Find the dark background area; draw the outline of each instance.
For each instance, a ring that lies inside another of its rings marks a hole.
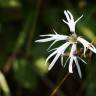
[[[61,20],[65,18],[64,14],[64,10],[69,10],[73,15],[76,20],[79,17],[83,14],[84,15],[82,19],[78,22],[76,26],[76,30],[77,34],[82,36],[91,42],[92,41],[94,40],[94,45],[96,45],[96,39],[95,41],[96,31],[96,1],[94,0],[0,0],[0,73],[0,86],[1,94],[0,96],[50,96],[51,93],[54,88],[54,86],[58,86],[58,85],[64,77],[68,72],[68,65],[64,68],[61,67],[60,60],[57,61],[55,65],[50,72],[49,70],[48,72],[48,65],[45,64],[46,57],[50,54],[45,50],[49,47],[47,46],[51,43],[35,43],[34,41],[38,39],[40,34],[52,34],[53,32],[53,28],[55,29],[57,33],[70,35],[70,33],[68,27]],[[86,58],[84,58],[88,64],[86,65],[79,61],[83,77],[80,79],[77,72],[76,68],[74,68],[74,73],[69,75],[54,95],[55,96],[96,96],[96,58],[95,54],[94,54],[89,51],[85,54],[87,54]]]

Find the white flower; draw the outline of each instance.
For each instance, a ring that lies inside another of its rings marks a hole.
[[[61,58],[61,64],[64,68],[65,67],[69,59],[69,73],[73,73],[72,66],[73,66],[73,62],[75,62],[78,72],[78,73],[81,79],[81,77],[82,77],[80,68],[79,64],[78,59],[85,63],[86,63],[85,61],[78,56],[77,51],[77,44],[78,42],[82,44],[84,48],[84,56],[87,48],[88,49],[95,53],[96,53],[96,48],[90,43],[81,37],[76,35],[75,30],[75,26],[76,24],[80,19],[83,15],[78,19],[77,19],[75,22],[73,17],[72,14],[68,11],[64,11],[66,17],[68,22],[67,23],[64,19],[63,21],[67,24],[68,24],[69,27],[71,32],[72,32],[72,35],[71,36],[56,34],[58,33],[54,30],[52,30],[56,33],[54,34],[40,35],[42,37],[46,37],[48,38],[36,40],[35,42],[46,42],[53,41],[53,42],[49,47],[48,49],[54,45],[52,44],[54,44],[59,41],[63,40],[67,42],[63,44],[57,48],[55,48],[48,51],[54,51],[47,57],[46,61],[47,63],[49,59],[55,55],[55,56],[48,68],[50,70],[54,65],[60,56]],[[68,58],[65,63],[64,65],[63,63],[63,58],[65,54],[65,52],[67,48],[68,47],[70,46],[68,45],[72,45],[70,53]]]

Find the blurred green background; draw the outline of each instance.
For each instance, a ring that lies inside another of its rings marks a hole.
[[[59,59],[52,70],[48,72],[48,63],[46,66],[45,62],[46,58],[49,54],[46,50],[48,46],[51,43],[43,43],[45,44],[37,43],[33,42],[38,39],[40,34],[48,34],[53,33],[53,28],[60,34],[70,34],[68,27],[62,21],[63,18],[65,18],[64,14],[64,10],[68,10],[71,11],[74,16],[75,20],[83,14],[84,15],[82,19],[80,20],[76,26],[77,34],[82,36],[91,42],[91,41],[95,40],[96,32],[96,0],[0,0],[0,54],[0,96],[49,96],[53,89],[64,77],[68,72],[68,68],[62,68],[60,64],[60,60]],[[54,96],[96,96],[96,64],[96,56],[90,52],[88,50],[87,54],[88,54],[85,59],[88,64],[84,65],[81,61],[80,64],[81,68],[83,77],[81,80],[79,77],[76,68],[74,68],[74,74],[70,74],[59,89]],[[94,45],[96,45],[96,41],[94,41]]]

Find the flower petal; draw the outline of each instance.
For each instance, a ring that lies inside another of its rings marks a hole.
[[[70,56],[68,57],[71,57],[77,54],[77,51],[76,44],[73,44],[71,48]]]
[[[61,64],[63,67],[63,55],[65,54],[61,54]]]
[[[51,55],[49,55],[46,61],[46,62],[53,56],[57,53],[57,54],[49,66],[48,70],[49,69],[50,70],[56,62],[60,55],[62,55],[65,51],[67,47],[71,44],[70,42],[66,42],[66,43],[57,48]]]
[[[77,44],[72,44],[71,51],[69,57],[70,58],[69,65],[69,72],[72,73],[73,73],[72,67],[74,58],[77,50],[76,45]]]
[[[54,40],[54,38],[48,38],[44,39],[37,40],[34,42],[40,42],[38,43],[42,42],[40,43],[44,42],[48,42]]]
[[[53,31],[56,35],[58,33],[53,29]]]
[[[87,48],[91,50],[92,52],[96,53],[96,48],[90,43],[84,39],[80,37],[78,37],[77,40],[78,41],[83,44],[85,50],[87,50],[85,48]],[[84,53],[85,53],[85,52],[84,51]]]
[[[74,21],[74,18],[70,11],[67,10],[67,12],[69,15],[70,16],[70,20]]]
[[[55,57],[51,63],[48,68],[48,70],[51,70],[52,66],[53,67],[60,55],[60,53],[58,53]]]
[[[47,36],[51,36],[48,38],[37,40],[34,42],[42,42],[40,43],[44,42],[47,42],[55,40],[55,41],[66,40],[67,40],[69,36],[65,35],[61,35],[57,34],[58,35],[53,35],[49,34],[51,35],[39,35],[43,37]]]
[[[68,25],[68,22],[63,19],[62,20],[63,22]]]
[[[51,37],[55,35],[53,34],[48,34],[44,35],[40,35],[40,37]]]
[[[81,78],[82,78],[81,71],[78,61],[76,57],[74,57],[74,59],[78,72],[78,73],[80,77]]]
[[[78,56],[78,57],[83,63],[87,64],[85,61]]]
[[[84,16],[82,15],[74,22],[76,23]]]
[[[73,57],[71,57],[69,63],[69,73],[73,73],[72,64],[73,66]]]
[[[57,50],[55,51],[48,56],[45,63],[47,63],[49,59],[57,53]]]
[[[71,32],[75,33],[75,26],[78,21],[83,17],[83,15],[81,16],[75,21],[73,16],[70,11],[67,10],[67,12],[65,9],[64,13],[67,19],[67,20],[66,22],[63,18],[63,22],[67,24],[69,27]]]
[[[46,50],[49,52],[50,52],[58,49],[56,48],[54,48],[50,50]]]
[[[68,57],[64,65],[64,69],[67,63],[70,58]]]
[[[59,41],[60,40],[56,40],[48,47],[47,51],[49,51],[49,50],[55,43]]]
[[[67,11],[65,9],[64,13],[68,21],[70,21],[71,18],[70,17]]]
[[[62,54],[63,53],[64,53],[66,49],[71,43],[72,42],[66,42],[66,43],[57,48],[57,51]]]
[[[76,24],[72,15],[69,11],[64,11],[64,13],[67,19],[67,21],[63,20],[63,22],[67,24],[69,27],[71,32],[75,33],[75,24]]]

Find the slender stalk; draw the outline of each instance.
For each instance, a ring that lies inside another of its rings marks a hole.
[[[63,83],[67,78],[69,75],[69,74],[68,72],[65,76],[58,85],[58,86],[55,87],[50,95],[50,96],[54,96],[55,94]]]
[[[28,39],[27,50],[27,54],[31,53],[30,52],[31,47],[32,45],[31,46],[32,42],[31,44],[33,36],[35,32],[38,19],[41,5],[42,1],[43,0],[38,0],[37,4],[36,8],[37,6],[35,16],[33,23],[33,25],[30,31]]]

